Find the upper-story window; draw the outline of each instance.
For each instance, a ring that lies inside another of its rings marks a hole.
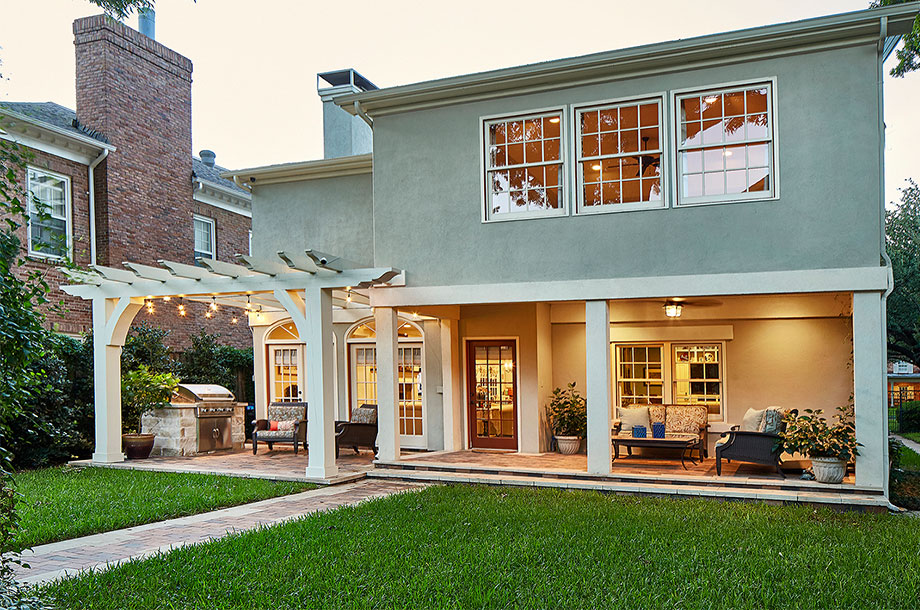
[[[194,234],[194,257],[196,261],[201,258],[216,258],[215,223],[214,219],[196,215],[193,216]]]
[[[68,177],[29,167],[27,174],[27,180],[29,196],[28,251],[30,255],[56,259],[68,257],[70,251],[71,229],[70,211],[71,183]]]
[[[500,220],[565,214],[563,187],[563,114],[560,110],[543,113],[484,121],[486,179],[486,220]]]
[[[678,204],[689,204],[767,198],[773,197],[775,188],[773,134],[772,84],[768,83],[681,94],[676,97],[679,188]]]
[[[578,211],[623,210],[647,207],[659,207],[663,204],[661,176],[662,150],[662,116],[660,99],[651,99],[577,109],[576,119],[577,137]]]

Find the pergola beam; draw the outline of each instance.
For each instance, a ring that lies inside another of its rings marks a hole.
[[[111,281],[124,283],[127,284],[133,284],[138,278],[133,272],[108,267],[99,265],[92,265],[91,268],[106,279]]]
[[[237,254],[236,258],[249,270],[271,276],[279,276],[290,272],[290,269],[285,265],[271,261],[259,259],[247,255]]]
[[[214,273],[228,277],[234,278],[252,276],[261,273],[243,266],[224,262],[209,258],[200,258],[198,260],[201,264]]]
[[[211,272],[203,268],[176,262],[168,261],[160,259],[158,263],[165,268],[176,277],[181,278],[197,280],[206,279],[211,277]]]
[[[278,257],[288,265],[292,269],[309,273],[314,274],[319,270],[314,261],[302,253],[279,251],[277,253]]]
[[[164,282],[173,278],[173,274],[167,270],[160,267],[154,267],[131,262],[123,262],[122,264],[137,276],[142,279],[154,280]]]

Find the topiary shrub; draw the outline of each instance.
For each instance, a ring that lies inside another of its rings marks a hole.
[[[910,401],[901,403],[899,419],[899,432],[920,432],[920,401]]]

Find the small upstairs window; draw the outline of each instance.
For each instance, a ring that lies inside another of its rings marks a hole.
[[[28,168],[27,177],[29,197],[28,244],[28,255],[53,259],[64,259],[70,254],[71,227],[70,210],[71,185],[69,177],[34,168]]]
[[[193,216],[194,236],[194,259],[197,261],[202,258],[216,258],[215,223],[214,219],[196,215]]]
[[[681,94],[676,97],[678,136],[679,205],[773,198],[775,191],[774,158],[774,127],[771,83],[759,84]]]
[[[484,220],[504,220],[565,214],[563,188],[563,162],[562,111],[550,112],[484,121],[486,206]]]

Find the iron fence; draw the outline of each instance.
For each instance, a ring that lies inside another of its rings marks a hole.
[[[889,388],[888,395],[888,406],[889,432],[897,432],[901,430],[902,415],[902,411],[901,407],[903,403],[920,400],[920,388],[912,387],[901,387],[897,388]]]

